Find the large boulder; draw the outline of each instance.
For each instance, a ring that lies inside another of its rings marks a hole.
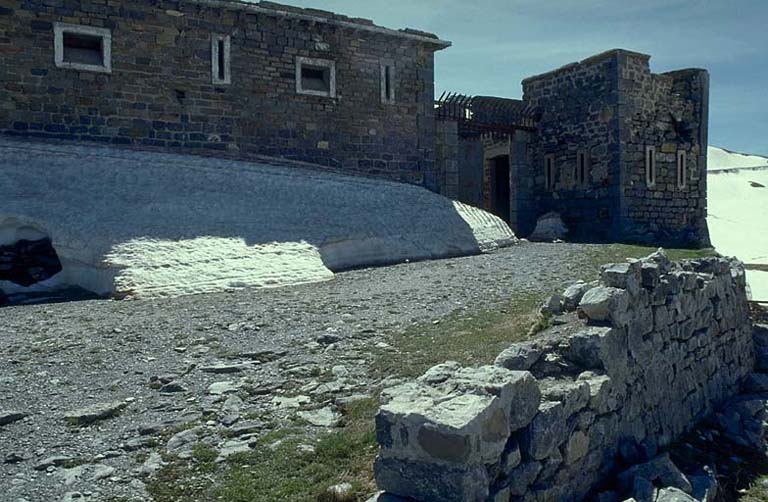
[[[563,222],[559,214],[555,212],[549,212],[542,216],[538,219],[533,233],[528,238],[532,241],[536,241],[551,242],[557,240],[563,240],[566,236],[568,232],[568,228]]]

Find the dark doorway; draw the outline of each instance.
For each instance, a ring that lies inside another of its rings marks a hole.
[[[491,159],[491,200],[494,213],[508,223],[510,222],[510,180],[509,155],[504,155]]]

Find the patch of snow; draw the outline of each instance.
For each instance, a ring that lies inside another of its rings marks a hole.
[[[106,263],[121,269],[115,278],[115,289],[127,295],[135,291],[142,296],[174,296],[212,292],[245,287],[274,287],[288,284],[301,284],[332,279],[333,274],[324,264],[317,248],[305,242],[290,242],[249,245],[242,239],[215,237],[200,237],[192,239],[176,241],[144,239],[137,239],[116,245],[106,257]]]
[[[710,173],[708,177],[708,222],[712,241],[720,253],[736,256],[746,263],[768,263],[768,168],[764,170],[748,170],[717,173]],[[751,186],[753,182],[764,185],[764,187]]]
[[[517,240],[516,236],[505,222],[497,216],[472,206],[457,201],[453,201],[454,209],[470,228],[476,241],[483,250],[496,248],[496,247],[514,244]]]
[[[708,224],[712,243],[720,253],[738,258],[748,264],[768,264],[768,166],[764,169],[752,169],[719,171],[710,171],[708,177]],[[768,273],[748,270],[747,278],[752,290],[753,298],[757,300],[768,300]]]
[[[327,173],[291,165],[243,162],[197,156],[112,149],[105,146],[41,143],[0,137],[0,185],[3,189],[0,221],[18,221],[49,236],[65,270],[50,279],[32,286],[31,290],[44,291],[75,285],[100,294],[130,295],[136,297],[173,296],[241,287],[270,287],[330,279],[333,271],[356,267],[478,253],[516,240],[508,226],[496,217],[412,185]],[[19,235],[20,224],[8,225],[7,240]],[[0,283],[5,292],[23,292],[26,288]]]
[[[768,272],[763,271],[747,270],[746,275],[750,290],[752,299],[762,301],[768,301]]]
[[[738,168],[746,168],[768,166],[768,157],[739,153],[716,147],[708,146],[708,154],[707,165],[708,170],[716,170]]]

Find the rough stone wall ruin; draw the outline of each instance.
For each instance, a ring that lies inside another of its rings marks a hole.
[[[456,363],[446,363],[433,368],[417,380],[385,391],[386,400],[377,417],[377,436],[381,448],[374,471],[380,488],[391,494],[420,501],[577,501],[602,488],[601,483],[632,465],[651,459],[732,396],[753,370],[754,356],[751,322],[748,315],[744,270],[740,263],[719,257],[671,264],[662,251],[642,260],[604,266],[599,283],[573,285],[549,303],[552,310],[570,312],[559,318],[569,320],[500,353],[493,366],[462,368]]]
[[[621,170],[623,174],[621,185],[623,232],[630,239],[641,242],[665,241],[677,245],[709,245],[709,237],[706,221],[706,168],[709,77],[705,70],[694,69],[658,74],[650,73],[647,56],[628,53],[619,56],[619,90],[622,98],[617,109],[621,142]],[[653,146],[656,151],[657,172],[655,185],[650,187],[646,185],[645,162],[645,146]],[[679,186],[677,176],[677,151],[685,151],[687,168],[685,186]]]
[[[573,236],[589,235],[593,239],[606,238],[620,231],[618,188],[620,183],[617,120],[618,90],[616,85],[617,59],[614,53],[608,53],[540,75],[523,80],[524,101],[540,114],[539,124],[530,146],[529,161],[532,168],[531,203],[533,207],[531,213],[533,219],[551,211],[560,213]],[[587,178],[583,184],[578,183],[575,175],[577,154],[580,150],[587,154],[588,168]],[[553,187],[547,187],[545,176],[545,156],[554,156],[555,170]]]
[[[259,4],[209,0],[135,2],[127,0],[80,0],[67,2],[48,0],[9,0],[0,5],[0,132],[36,137],[86,141],[238,156],[261,154],[311,162],[346,172],[422,184],[435,190],[434,160],[433,53],[448,44],[421,32],[385,30],[368,21],[267,3]],[[57,21],[111,30],[112,73],[98,73],[61,68],[54,65],[54,26]],[[337,92],[336,98],[296,94],[296,60],[297,56],[335,61]],[[212,36],[231,35],[231,85],[212,83]],[[395,103],[384,103],[381,94],[381,64],[393,64]]]
[[[692,247],[710,245],[706,221],[706,160],[709,83],[707,70],[691,69],[653,75],[649,65],[650,56],[623,50],[613,50],[523,81],[524,101],[540,114],[539,127],[530,147],[530,162],[534,172],[533,209],[538,216],[553,211],[560,213],[571,232],[571,238],[607,239]],[[646,182],[645,152],[647,147],[654,147],[656,158],[656,181],[651,187]],[[580,184],[576,178],[577,155],[580,151],[587,154],[587,180]],[[555,158],[555,182],[553,188],[545,185],[545,157],[551,155]],[[677,152],[685,152],[687,169],[685,186],[679,186],[677,178]]]

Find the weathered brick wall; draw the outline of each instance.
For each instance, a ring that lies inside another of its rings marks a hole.
[[[344,25],[308,21],[300,17],[275,15],[240,4],[210,1],[154,0],[148,3],[125,0],[4,0],[0,14],[0,131],[19,134],[189,150],[207,150],[234,155],[261,154],[303,160],[344,170],[421,184],[434,188],[433,52],[442,46],[423,37],[397,36],[380,31],[355,29],[358,19]],[[109,75],[57,68],[54,64],[54,21],[111,28],[113,71]],[[330,59],[336,62],[338,98],[296,95],[295,60],[297,56]],[[211,34],[231,35],[232,85],[211,85]],[[382,104],[380,90],[380,65],[384,60],[394,62],[396,104]]]
[[[581,320],[570,314],[572,320],[541,333],[529,341],[514,344],[498,356],[493,367],[463,368],[454,362],[433,367],[418,379],[383,392],[389,400],[377,415],[377,435],[381,450],[374,469],[379,488],[410,500],[439,502],[580,501],[626,467],[650,459],[739,391],[740,386],[753,371],[755,353],[747,304],[743,265],[720,257],[672,264],[661,251],[639,261],[603,266],[600,284],[576,284],[548,303],[551,310],[580,311]]]
[[[621,168],[624,174],[621,190],[624,234],[632,240],[652,242],[661,240],[678,245],[708,245],[709,241],[706,219],[706,174],[708,73],[704,70],[686,70],[657,75],[650,72],[647,57],[623,53],[619,60],[619,87],[622,98],[619,112],[622,146]],[[645,160],[645,146],[654,146],[656,150],[657,173],[655,186],[651,188],[646,185]],[[688,174],[685,187],[678,186],[677,173],[677,154],[679,150],[686,152]]]
[[[532,143],[529,161],[535,174],[531,201],[534,218],[551,211],[559,212],[571,232],[570,237],[607,238],[619,229],[618,168],[619,156],[617,130],[617,112],[618,98],[616,81],[618,60],[615,52],[608,52],[548,73],[523,80],[524,101],[535,108],[541,116],[537,133]],[[587,151],[589,166],[588,182],[583,185],[576,184],[575,171],[578,151]],[[545,181],[545,155],[555,155],[555,184],[553,190],[547,187]]]

